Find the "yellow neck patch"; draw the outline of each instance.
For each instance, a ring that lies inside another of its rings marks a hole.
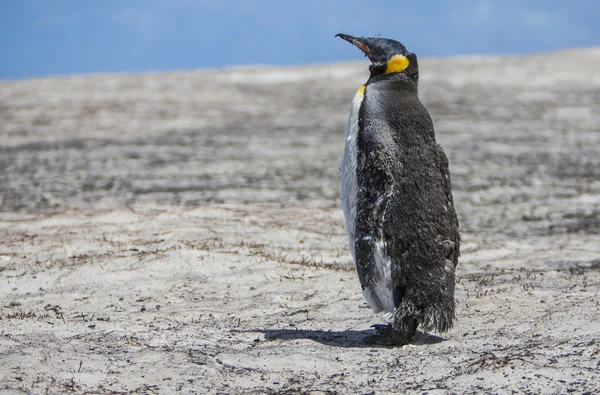
[[[393,55],[387,63],[386,72],[385,70],[384,74],[399,72],[404,71],[409,65],[409,61],[406,56],[400,55]]]

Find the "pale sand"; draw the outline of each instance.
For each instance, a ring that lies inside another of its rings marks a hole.
[[[396,348],[369,346],[364,340],[380,320],[365,305],[349,254],[338,195],[339,169],[350,99],[367,75],[366,62],[296,68],[255,68],[157,74],[84,76],[0,82],[0,392],[5,393],[356,393],[596,393],[600,391],[600,84],[600,48],[515,57],[473,57],[422,60],[421,96],[434,118],[438,140],[449,155],[463,244],[458,270],[456,327],[446,335],[419,333],[411,345]]]

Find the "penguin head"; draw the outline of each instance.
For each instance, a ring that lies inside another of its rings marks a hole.
[[[357,47],[370,59],[372,63],[369,67],[370,73],[370,78],[374,78],[383,75],[394,73],[403,73],[416,83],[418,80],[418,67],[416,55],[407,51],[406,47],[398,41],[379,37],[355,37],[345,34],[340,33],[335,36],[339,37],[351,43]]]

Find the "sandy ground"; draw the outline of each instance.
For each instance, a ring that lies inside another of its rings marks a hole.
[[[438,139],[449,156],[463,241],[457,284],[458,322],[448,334],[421,333],[405,347],[376,347],[364,342],[379,319],[365,306],[349,255],[338,195],[338,169],[350,99],[367,74],[366,62],[296,68],[257,68],[154,74],[85,76],[0,82],[0,393],[364,393],[598,393],[600,389],[600,68],[600,48],[516,57],[472,57],[422,60],[421,96],[434,118]]]

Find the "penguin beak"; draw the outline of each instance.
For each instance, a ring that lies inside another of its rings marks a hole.
[[[352,44],[360,49],[365,55],[365,57],[369,55],[370,51],[370,50],[367,44],[363,42],[363,39],[355,37],[345,34],[340,33],[335,36],[335,37],[339,37],[346,41],[350,42]]]

